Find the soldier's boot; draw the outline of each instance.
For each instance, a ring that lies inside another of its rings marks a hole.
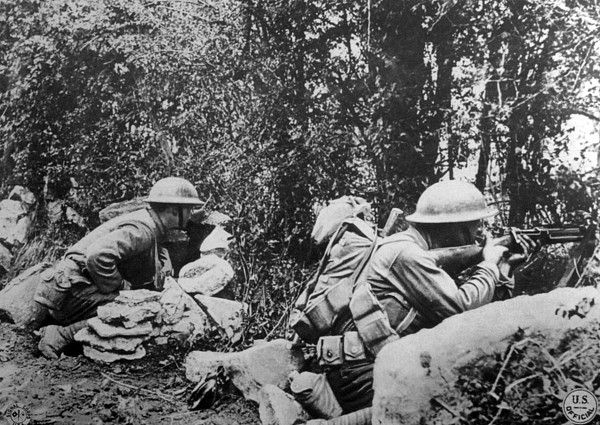
[[[57,359],[67,346],[75,342],[74,335],[80,330],[87,326],[87,320],[83,320],[67,326],[49,325],[40,329],[39,334],[41,337],[38,345],[38,349],[44,357],[51,359]]]

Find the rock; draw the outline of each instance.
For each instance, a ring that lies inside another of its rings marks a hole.
[[[185,310],[186,304],[184,297],[184,291],[176,285],[171,284],[163,291],[160,299],[160,303],[162,308],[159,319],[157,318],[156,322],[171,325],[179,322],[182,318]]]
[[[589,326],[600,318],[600,291],[592,287],[578,288],[560,288],[545,294],[530,296],[521,296],[502,302],[497,302],[448,318],[434,328],[422,330],[388,345],[382,350],[376,360],[374,372],[373,424],[419,424],[427,421],[425,417],[431,409],[430,401],[445,389],[454,387],[460,370],[482,355],[501,356],[512,342],[515,334],[521,330],[525,336],[540,335],[550,338],[561,338],[567,330]]]
[[[224,256],[229,253],[232,235],[226,231],[220,226],[216,226],[214,230],[206,237],[200,246],[200,251],[202,255],[215,254],[220,256]]]
[[[125,337],[146,336],[151,334],[153,330],[152,324],[149,322],[142,323],[132,328],[126,328],[119,326],[114,326],[104,323],[99,318],[95,317],[88,320],[88,326],[98,335],[103,338],[120,337]]]
[[[259,414],[262,425],[292,425],[305,422],[310,419],[310,416],[304,409],[293,397],[274,385],[268,384],[261,389],[259,395]]]
[[[165,289],[160,300],[162,307],[161,316],[156,318],[156,323],[163,326],[158,329],[157,336],[171,336],[179,339],[194,338],[198,335],[204,334],[211,329],[211,324],[207,315],[197,303],[186,293],[181,288],[173,278],[169,277],[165,280]]]
[[[27,237],[32,227],[32,220],[28,215],[19,219],[12,233],[12,241],[7,241],[14,247],[20,247],[24,245],[27,240]]]
[[[136,290],[124,290],[120,291],[118,296],[115,298],[114,302],[120,303],[132,306],[154,301],[159,301],[161,298],[161,292],[153,291],[146,289],[140,289]]]
[[[9,271],[11,263],[12,263],[13,256],[8,248],[7,248],[1,244],[0,245],[0,276],[1,276]]]
[[[82,228],[87,228],[85,221],[74,209],[67,205],[64,201],[57,200],[55,201],[50,201],[47,205],[46,209],[49,220],[51,223],[55,223],[64,218],[66,222],[74,224]]]
[[[35,195],[28,189],[19,185],[15,185],[9,194],[7,199],[11,200],[18,201],[26,205],[28,210],[32,210],[34,205],[35,205],[36,201]]]
[[[4,316],[21,328],[28,327],[39,327],[46,316],[46,309],[35,302],[33,298],[40,280],[40,274],[52,265],[49,263],[44,262],[27,269],[8,283],[0,292],[0,316]]]
[[[187,378],[192,381],[197,382],[203,379],[207,373],[216,371],[219,366],[223,366],[226,374],[232,379],[232,383],[242,392],[245,398],[258,402],[260,401],[259,391],[264,385],[271,384],[275,385],[282,389],[288,386],[288,376],[290,372],[300,369],[304,363],[304,356],[300,349],[292,346],[290,342],[282,339],[278,339],[240,352],[226,353],[199,351],[192,352],[187,356],[185,364]]]
[[[84,345],[83,348],[83,355],[93,360],[102,362],[107,363],[111,363],[120,360],[134,360],[139,359],[144,357],[146,353],[145,349],[142,344],[135,352],[130,354],[109,352],[105,351],[98,350],[92,347]]]
[[[215,255],[207,255],[193,262],[187,264],[182,267],[179,274],[179,278],[191,278],[195,277],[200,276],[218,265],[224,261],[226,261]]]
[[[142,342],[148,339],[148,337],[126,337],[118,336],[120,337],[103,338],[94,333],[89,327],[85,327],[75,334],[75,340],[84,344],[102,351],[106,351],[124,353],[135,353]]]
[[[225,260],[213,254],[203,256],[199,259],[182,267],[179,274],[180,277],[178,282],[186,293],[199,293],[205,295],[212,295],[217,293],[224,289],[233,279],[234,275],[234,271],[230,264]]]
[[[243,315],[247,312],[248,308],[247,304],[225,299],[200,295],[193,297],[198,301],[199,305],[204,309],[209,316],[220,328],[224,330],[227,336],[232,342],[236,342],[241,336],[243,320]]]
[[[131,212],[136,211],[140,209],[146,208],[148,204],[144,200],[145,198],[140,197],[129,200],[112,204],[106,207],[99,212],[100,223],[103,223],[115,217]]]
[[[231,217],[218,211],[212,211],[207,217],[202,220],[202,223],[205,224],[215,226],[224,226],[231,222]]]
[[[164,326],[161,329],[161,334],[167,335],[178,334],[184,337],[194,337],[198,335],[203,335],[209,331],[211,327],[209,320],[205,313],[194,311],[189,311],[184,313],[182,317],[178,322],[171,325]]]
[[[28,231],[31,224],[31,220],[28,216],[28,212],[23,204],[19,201],[5,199],[5,200],[0,201],[0,242],[4,244],[9,248],[24,243]]]
[[[126,328],[132,328],[143,322],[145,322],[153,320],[161,310],[161,303],[154,301],[135,305],[127,305],[120,303],[114,302],[98,307],[97,314],[98,318],[107,324],[120,325]]]

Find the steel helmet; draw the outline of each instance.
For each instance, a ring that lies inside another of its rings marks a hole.
[[[198,196],[198,193],[194,185],[185,179],[177,177],[167,177],[156,182],[151,189],[145,202],[152,203],[186,205],[203,205]]]
[[[424,191],[418,200],[415,213],[406,217],[406,221],[417,223],[450,223],[474,221],[495,215],[498,212],[487,207],[485,199],[482,193],[472,184],[467,182],[455,180],[437,182]]]

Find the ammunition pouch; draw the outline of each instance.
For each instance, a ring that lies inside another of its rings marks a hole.
[[[326,336],[319,338],[317,343],[316,350],[319,365],[324,366],[338,366],[346,363],[358,361],[363,361],[369,358],[362,341],[356,331],[347,332],[342,335]]]
[[[371,353],[376,356],[383,347],[390,342],[399,339],[398,333],[391,326],[388,316],[366,282],[361,282],[356,287],[352,298],[350,302],[350,309],[354,323],[361,337]]]
[[[320,336],[329,332],[338,317],[348,310],[348,306],[352,295],[352,290],[353,280],[349,277],[341,280],[322,294],[315,298],[303,312],[297,310],[289,324],[299,336],[305,341],[309,343],[315,343]]]

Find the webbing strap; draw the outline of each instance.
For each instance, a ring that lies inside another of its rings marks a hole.
[[[415,320],[417,313],[416,309],[412,306],[408,313],[398,326],[397,326],[395,330],[398,335],[399,335],[407,329],[412,323]]]
[[[378,242],[378,237],[376,229],[374,233],[374,238],[372,243],[365,255],[363,257],[357,268],[356,268],[351,276],[353,292],[356,287],[359,278],[367,264],[369,263],[373,253],[374,252]]]
[[[353,281],[353,294],[350,303],[350,310],[356,327],[365,347],[375,356],[377,355],[382,348],[390,342],[397,340],[401,332],[407,329],[414,320],[416,316],[416,310],[412,308],[396,329],[392,328],[386,312],[372,291],[366,279],[359,278],[362,271],[371,258],[377,243],[376,239],[372,245],[367,256],[363,260],[360,269],[353,278],[357,279]]]
[[[299,296],[299,297],[303,294],[305,294],[307,300],[313,293],[319,278],[323,272],[327,263],[329,259],[331,250],[335,244],[337,244],[349,226],[347,222],[343,222],[338,228],[332,237],[331,237],[324,254],[320,261],[316,274],[309,279],[308,285],[306,289]]]

